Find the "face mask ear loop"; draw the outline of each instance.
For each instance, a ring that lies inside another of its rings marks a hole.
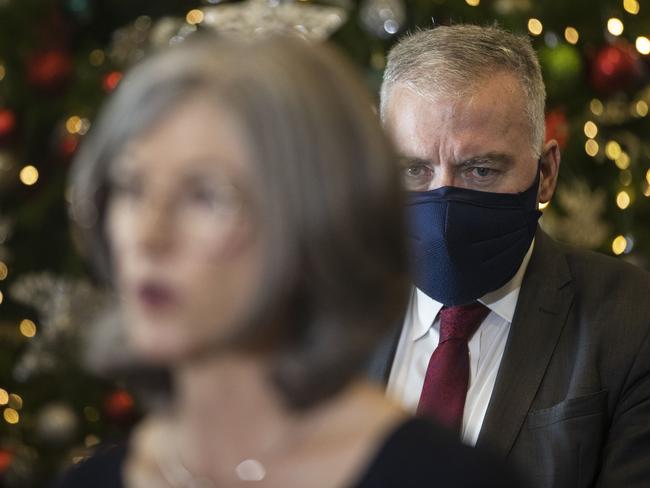
[[[537,218],[529,222],[529,231],[534,235],[537,229],[537,219],[543,214],[539,208],[538,195],[539,197],[539,187],[541,180],[542,159],[541,155],[538,160],[537,174],[533,183],[534,187],[534,209],[533,213],[535,214]]]
[[[541,180],[542,161],[542,157],[540,156],[537,161],[538,165],[537,166],[537,170],[535,180],[534,180],[538,188],[536,192],[536,197],[539,192],[539,184]]]
[[[535,180],[537,188],[535,193],[536,207],[539,211],[539,204],[538,200],[539,192],[539,186],[541,182],[542,162],[542,156],[540,156],[538,160],[538,162],[537,175]]]

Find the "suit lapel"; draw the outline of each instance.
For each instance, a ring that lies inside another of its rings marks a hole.
[[[507,457],[517,437],[544,375],[566,320],[573,297],[570,272],[566,261],[554,242],[538,229],[533,254],[523,281],[515,313],[494,388],[478,440],[477,445],[489,446],[500,457]]]

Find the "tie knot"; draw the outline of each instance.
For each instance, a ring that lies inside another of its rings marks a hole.
[[[489,309],[479,302],[475,302],[468,305],[448,307],[444,307],[440,312],[441,321],[440,326],[440,341],[441,343],[451,339],[455,339],[468,341],[475,332],[482,321],[489,314]]]

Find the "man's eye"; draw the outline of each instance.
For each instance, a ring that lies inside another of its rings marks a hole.
[[[429,174],[428,168],[422,165],[411,165],[413,166],[408,166],[405,170],[406,175],[410,177],[420,177],[425,176]]]
[[[476,168],[472,168],[472,172],[477,176],[483,178],[490,176],[493,174],[493,170],[491,168],[481,167],[474,167]]]

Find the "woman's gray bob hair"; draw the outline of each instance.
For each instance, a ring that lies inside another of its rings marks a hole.
[[[71,214],[81,245],[101,279],[111,284],[111,258],[104,231],[104,213],[111,192],[107,184],[107,168],[126,145],[162,117],[171,117],[176,106],[196,93],[229,109],[241,123],[254,153],[254,170],[262,183],[255,210],[266,245],[266,264],[250,319],[244,323],[229,346],[267,353],[273,358],[272,378],[289,405],[305,408],[341,389],[359,371],[382,337],[401,320],[409,289],[401,183],[394,153],[382,130],[371,99],[353,68],[330,47],[310,44],[297,38],[278,37],[248,42],[231,42],[209,38],[192,40],[158,54],[137,66],[126,76],[98,118],[74,165],[71,183]]]

